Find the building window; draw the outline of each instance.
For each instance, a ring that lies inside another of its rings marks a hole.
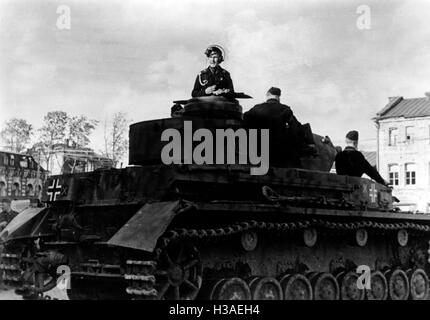
[[[408,143],[412,142],[414,137],[414,127],[412,126],[407,126],[405,129],[405,141]]]
[[[12,196],[20,196],[20,187],[19,183],[15,182],[13,185],[12,192]]]
[[[389,131],[389,145],[391,146],[395,146],[397,143],[398,129],[396,128],[390,128]]]
[[[21,157],[20,164],[21,167],[24,168],[28,168],[28,161],[26,157]]]
[[[28,184],[27,186],[26,193],[27,196],[33,196],[34,194],[33,186],[32,184]]]
[[[10,166],[14,166],[15,162],[14,161],[14,155],[12,155],[10,156],[10,160],[9,164]]]
[[[4,181],[0,181],[0,196],[5,197],[7,194],[7,190],[6,183]]]
[[[406,185],[415,185],[416,183],[416,168],[415,164],[411,164],[411,163],[405,165],[405,177]]]
[[[389,165],[389,184],[394,186],[395,185],[399,185],[399,166],[395,164],[391,165]]]

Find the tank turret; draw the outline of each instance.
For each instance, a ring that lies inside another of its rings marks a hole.
[[[249,137],[249,129],[245,127],[242,118],[242,108],[236,99],[230,99],[220,96],[210,96],[206,97],[200,97],[185,101],[174,101],[184,104],[183,116],[159,120],[145,121],[134,124],[130,127],[129,142],[130,140],[129,161],[130,164],[135,165],[162,164],[161,156],[163,148],[170,142],[162,140],[162,134],[167,130],[177,130],[181,135],[181,146],[185,145],[185,139],[193,140],[193,148],[198,145],[200,141],[193,138],[195,132],[201,129],[205,129],[210,131],[213,137],[216,137],[216,130],[225,130],[229,129],[236,131],[239,129],[246,130],[246,137]],[[336,153],[336,150],[328,137],[312,134],[309,124],[305,124],[306,130],[310,135],[313,143],[316,147],[317,153],[311,156],[307,155],[303,155],[301,159],[302,165],[298,168],[323,171],[329,171],[333,164]],[[215,159],[217,152],[225,152],[226,145],[220,150],[217,149],[217,145],[213,144],[213,152]],[[236,163],[239,163],[239,143],[235,142]],[[185,163],[183,148],[181,147],[181,159],[178,159],[177,163]],[[185,123],[191,131],[187,132]],[[286,163],[284,167],[289,167]]]

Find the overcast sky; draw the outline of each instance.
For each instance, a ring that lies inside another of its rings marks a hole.
[[[236,90],[250,94],[254,99],[240,101],[245,110],[262,101],[268,88],[275,85],[282,89],[282,101],[292,107],[298,119],[303,123],[310,122],[315,133],[329,135],[335,142],[343,142],[345,133],[352,129],[360,130],[361,140],[371,148],[376,136],[375,126],[371,119],[387,102],[389,96],[422,97],[430,88],[430,1],[421,0],[397,1],[320,1],[231,1],[141,1],[109,0],[100,1],[0,0],[0,130],[4,121],[12,117],[23,117],[37,128],[48,111],[63,110],[72,115],[84,114],[91,118],[102,121],[116,111],[126,111],[135,122],[169,116],[173,99],[188,99],[197,73],[207,65],[204,53],[207,46],[214,43],[223,46],[227,53],[223,66],[231,73]],[[71,12],[71,30],[57,28],[58,5],[67,5]],[[371,29],[358,29],[357,24],[359,5],[367,5],[371,11]],[[92,136],[92,146],[96,151],[102,149],[103,131],[101,127]]]

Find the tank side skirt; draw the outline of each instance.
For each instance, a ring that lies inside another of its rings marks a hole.
[[[424,223],[426,222],[430,224],[430,215],[421,215],[392,212],[378,211],[364,211],[327,209],[319,208],[309,208],[290,206],[281,206],[266,204],[247,202],[236,203],[234,202],[224,202],[220,201],[216,203],[196,203],[196,208],[201,211],[225,212],[231,215],[235,212],[245,212],[267,214],[267,213],[286,214],[290,215],[293,214],[298,216],[309,215],[336,217],[367,218],[375,218],[385,220],[391,220],[418,221]]]

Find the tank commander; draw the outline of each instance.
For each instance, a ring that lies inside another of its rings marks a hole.
[[[266,94],[266,102],[255,106],[244,114],[243,118],[246,126],[250,128],[268,128],[270,131],[269,142],[270,140],[270,165],[283,167],[287,166],[300,167],[300,159],[301,153],[306,145],[305,136],[301,124],[294,115],[290,107],[280,102],[281,90],[275,87],[271,87]]]
[[[214,45],[208,47],[205,52],[208,59],[209,66],[205,69],[200,72],[195,81],[194,87],[192,91],[192,97],[208,96],[213,95],[220,95],[234,92],[233,84],[232,80],[228,71],[220,67],[220,65],[224,59],[223,52],[219,46]]]
[[[11,209],[11,200],[6,198],[2,200],[2,210],[0,213],[0,231],[2,231],[9,223],[14,217],[18,215],[18,212],[15,211]],[[8,288],[4,283],[4,271],[0,269],[0,290],[7,290]],[[3,251],[4,247],[2,243],[0,246],[0,255]]]
[[[11,201],[8,199],[3,199],[2,202],[3,209],[1,213],[0,214],[0,230],[3,230],[12,219],[19,213],[11,209]]]
[[[351,176],[360,177],[365,173],[372,179],[381,184],[388,186],[388,183],[381,177],[376,168],[372,166],[365,158],[361,152],[357,150],[358,144],[359,133],[354,130],[347,133],[346,138],[346,145],[345,149],[337,154],[335,160],[336,172],[340,175],[347,175]]]

